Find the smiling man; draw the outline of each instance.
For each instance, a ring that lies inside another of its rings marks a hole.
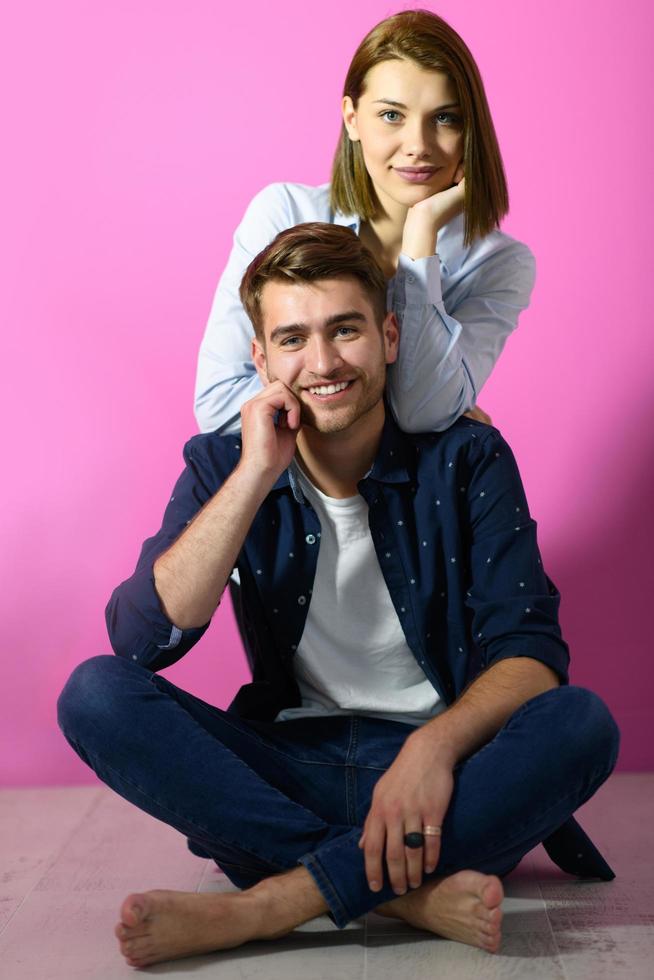
[[[615,763],[618,735],[610,714],[595,694],[567,685],[568,653],[557,623],[558,594],[542,570],[534,529],[512,453],[495,428],[463,418],[443,433],[407,436],[398,429],[383,403],[386,367],[398,354],[395,315],[385,313],[386,281],[371,254],[349,228],[309,223],[283,232],[249,265],[240,292],[255,329],[253,359],[265,388],[242,409],[242,437],[210,435],[194,437],[185,448],[186,468],[175,488],[158,534],[145,543],[135,573],[112,595],[106,617],[116,657],[97,657],[77,667],[59,700],[60,725],[76,752],[118,793],[187,836],[193,852],[214,859],[241,891],[230,895],[151,891],[126,897],[116,931],[126,961],[137,966],[282,935],[326,911],[338,927],[372,909],[449,938],[497,952],[501,936],[502,877],[540,840],[565,871],[609,879],[613,874],[571,815],[605,780]],[[207,628],[234,567],[239,571],[246,634],[254,659],[254,682],[241,689],[227,712],[182,691],[156,672],[185,655]]]

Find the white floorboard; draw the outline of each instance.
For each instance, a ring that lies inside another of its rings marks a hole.
[[[619,875],[614,883],[580,882],[561,873],[537,847],[506,881],[504,936],[501,954],[494,956],[414,930],[400,922],[371,914],[339,932],[326,916],[308,924],[281,941],[254,944],[238,950],[153,966],[141,972],[155,976],[198,978],[221,976],[221,980],[429,980],[434,979],[527,980],[648,980],[654,973],[654,858],[654,774],[621,774],[613,776],[581,813],[582,822]],[[121,901],[130,892],[156,887],[209,891],[232,887],[213,865],[190,854],[178,833],[143,814],[101,787],[0,791],[0,977],[5,980],[118,980],[136,973],[122,962],[112,931]]]

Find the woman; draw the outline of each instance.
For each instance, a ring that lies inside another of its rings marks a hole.
[[[334,162],[331,184],[316,187],[294,184],[270,184],[253,199],[235,235],[234,246],[218,288],[200,351],[195,398],[196,416],[202,431],[238,432],[240,406],[261,388],[250,359],[252,328],[239,300],[238,288],[247,265],[281,230],[304,221],[323,221],[352,226],[376,257],[389,279],[388,303],[401,325],[400,358],[389,370],[388,396],[399,425],[408,431],[442,430],[472,407],[529,298],[534,278],[534,260],[527,247],[496,230],[508,209],[508,196],[500,153],[478,68],[463,41],[443,20],[428,11],[404,11],[381,22],[360,42],[344,84],[343,127]]]

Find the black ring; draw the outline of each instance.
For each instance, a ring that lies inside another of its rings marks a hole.
[[[407,847],[413,849],[423,848],[424,844],[424,836],[422,832],[411,832],[404,835],[404,842]]]

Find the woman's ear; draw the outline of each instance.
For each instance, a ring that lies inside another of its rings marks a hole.
[[[351,141],[358,141],[359,138],[356,121],[356,110],[350,96],[344,96],[342,103],[342,113],[344,125],[348,135]]]

